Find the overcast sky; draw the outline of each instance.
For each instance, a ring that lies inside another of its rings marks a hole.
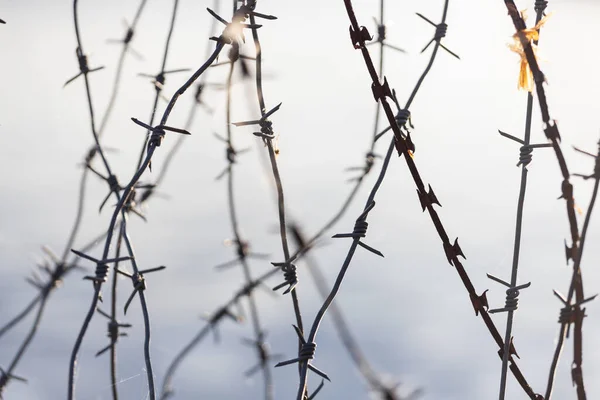
[[[486,272],[509,280],[519,179],[519,145],[499,136],[498,129],[523,137],[526,93],[517,90],[519,58],[507,48],[514,30],[502,1],[450,0],[447,37],[442,42],[461,57],[460,62],[442,50],[411,108],[416,163],[426,184],[430,182],[443,207],[438,210],[451,238],[458,237],[467,259],[464,264],[479,293],[487,288],[491,307],[502,307],[505,289],[486,278]],[[92,142],[83,80],[62,87],[78,70],[71,1],[4,0],[0,9],[0,36],[2,89],[0,93],[0,277],[0,325],[16,314],[36,293],[22,278],[29,275],[45,244],[62,253],[75,213],[81,160]],[[385,377],[405,383],[402,389],[423,388],[423,399],[493,399],[498,394],[500,367],[496,346],[472,308],[455,270],[446,261],[442,245],[427,215],[422,213],[406,163],[394,157],[370,217],[367,243],[385,253],[383,260],[359,248],[337,299],[369,360]],[[360,53],[352,48],[348,33],[348,18],[342,1],[296,3],[259,0],[257,11],[278,16],[261,27],[267,108],[284,103],[272,119],[278,138],[280,168],[289,212],[311,234],[337,211],[350,189],[346,167],[362,164],[370,142],[375,108],[368,74]],[[241,269],[214,272],[213,266],[233,257],[232,248],[222,245],[232,235],[227,210],[226,182],[213,180],[226,165],[224,145],[212,133],[225,134],[225,95],[221,90],[206,93],[214,114],[200,111],[160,190],[169,198],[153,198],[147,206],[148,223],[132,218],[129,228],[139,264],[145,268],[166,264],[169,269],[146,279],[153,335],[151,350],[158,384],[174,354],[205,324],[198,317],[225,303],[244,280]],[[530,288],[522,292],[513,330],[522,370],[536,392],[543,393],[557,333],[560,304],[550,290],[567,291],[571,270],[565,264],[563,241],[569,234],[564,201],[559,201],[561,177],[553,151],[544,149],[534,151],[526,200],[519,282],[533,282]],[[559,123],[566,158],[572,172],[592,173],[593,160],[572,151],[573,144],[594,153],[600,136],[596,39],[600,5],[591,0],[555,1],[547,9],[553,13],[542,31],[538,56],[548,81],[547,90],[551,114]],[[107,155],[122,182],[130,180],[145,132],[130,121],[131,116],[147,121],[155,94],[152,85],[137,73],[158,73],[173,2],[149,0],[132,43],[144,60],[127,57],[119,99],[105,134],[104,145],[119,149]],[[92,295],[91,285],[76,272],[53,294],[36,339],[15,373],[28,379],[28,385],[12,381],[6,392],[6,399],[54,399],[66,397],[69,354]],[[253,350],[239,341],[252,335],[250,325],[223,323],[221,344],[206,340],[183,365],[175,381],[176,398],[263,398],[260,374],[249,380],[242,373],[256,362]],[[248,129],[238,128],[233,137],[237,148],[251,147],[235,167],[238,210],[242,232],[256,251],[270,253],[270,261],[282,260],[273,190],[259,157],[266,151]],[[419,55],[435,29],[415,15],[416,11],[438,22],[444,1],[404,1],[385,2],[389,42],[407,50],[408,54],[386,52],[385,74],[403,104],[428,60],[429,50]],[[89,75],[97,115],[103,115],[110,94],[120,47],[105,42],[124,35],[123,19],[132,20],[138,0],[96,2],[80,0],[81,36],[92,67],[105,65],[106,69]],[[181,0],[166,69],[196,68],[203,62],[211,19],[205,8],[213,2]],[[332,378],[318,397],[364,399],[368,392],[326,317],[317,337],[315,364]],[[111,399],[108,356],[94,358],[94,353],[107,344],[105,319],[95,316],[84,342],[78,366],[77,399]],[[120,393],[126,399],[148,398],[142,350],[143,326],[139,304],[134,300],[125,321],[135,325],[118,345]],[[272,351],[293,358],[295,350],[294,320],[290,298],[259,293],[257,299]],[[584,375],[589,399],[600,397],[600,348],[594,343],[600,332],[598,304],[589,303],[584,333]],[[106,185],[91,178],[84,222],[77,247],[107,228],[113,203],[97,213]],[[582,267],[586,294],[598,293],[598,215],[593,216]],[[236,73],[232,109],[234,122],[259,116],[252,82],[244,84]],[[332,283],[351,241],[336,240],[317,250],[314,256]],[[306,324],[311,323],[321,301],[300,262],[298,294]],[[575,398],[570,376],[572,341],[568,341],[559,366],[554,399]],[[378,163],[350,209],[331,233],[351,231],[380,167]],[[293,398],[298,383],[295,367],[274,369],[276,399]],[[30,324],[30,318],[0,341],[0,367],[7,367]],[[379,14],[378,1],[354,1],[359,23],[376,32],[372,17]],[[192,103],[192,90],[178,101],[169,124],[182,127]],[[587,210],[592,183],[574,178],[576,203],[583,213]],[[169,134],[154,157],[153,168],[159,169],[175,137]],[[190,73],[167,76],[165,92],[169,98]],[[534,106],[533,143],[545,142],[539,110]],[[510,378],[507,399],[526,399],[515,381]],[[254,277],[272,268],[267,261],[252,262]],[[224,82],[226,70],[211,68],[209,82]],[[506,315],[498,314],[492,318],[503,332]],[[130,294],[130,283],[123,280],[121,302]],[[229,20],[231,4],[221,4],[221,15]],[[529,8],[533,20],[533,2],[517,2],[520,9]],[[384,154],[390,136],[376,146]],[[254,51],[248,34],[246,53]]]

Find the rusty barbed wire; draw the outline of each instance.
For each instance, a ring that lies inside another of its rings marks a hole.
[[[399,106],[395,94],[390,88],[386,78],[381,83],[364,42],[372,39],[367,29],[359,25],[353,10],[351,0],[344,1],[351,22],[350,35],[354,47],[361,50],[366,65],[372,80],[372,90],[376,101],[381,101],[384,110],[394,134],[388,155],[395,146],[400,155],[404,155],[405,160],[417,187],[417,191],[424,210],[427,209],[438,233],[443,243],[443,247],[449,263],[455,267],[468,292],[477,315],[481,316],[500,349],[503,349],[503,341],[487,311],[487,301],[485,294],[478,296],[467,274],[457,256],[464,256],[457,239],[452,244],[432,204],[440,204],[430,185],[427,192],[412,157],[415,148],[409,135],[403,133],[387,101],[387,97],[393,99],[399,110],[408,111],[408,105],[403,109]],[[362,219],[366,221],[366,214],[374,205],[372,204],[377,185],[372,192],[365,208],[365,212],[360,216],[352,236],[353,242],[343,266],[328,299],[323,305],[313,324],[307,343],[313,343],[321,320],[329,305],[337,292],[362,233],[363,227],[359,227],[358,222]],[[449,0],[445,0],[442,22],[436,26],[435,45],[432,57],[406,104],[410,104],[432,65],[434,56],[441,45],[440,41],[447,28],[445,24]],[[540,398],[530,387],[510,354],[511,370],[531,399]],[[306,373],[308,369],[308,363],[305,359],[299,361],[303,371],[298,393],[297,400],[302,399],[306,384]],[[406,114],[411,115],[405,112],[402,120],[407,121]]]
[[[600,142],[597,156],[574,147],[576,151],[594,158],[595,164],[593,173],[589,175],[579,174],[572,174],[585,180],[593,178],[595,182],[592,194],[583,225],[577,254],[572,255],[567,245],[567,263],[570,257],[574,260],[573,273],[569,287],[569,292],[566,298],[554,289],[554,293],[563,305],[560,312],[558,321],[561,325],[559,336],[551,364],[546,392],[546,400],[551,398],[556,370],[565,338],[568,338],[571,324],[575,325],[574,346],[574,357],[571,376],[573,384],[577,386],[578,399],[583,399],[587,397],[583,383],[582,365],[583,351],[583,341],[581,328],[586,309],[580,306],[595,299],[597,295],[585,298],[582,293],[583,300],[576,299],[572,304],[572,296],[579,286],[583,292],[583,284],[580,270],[584,247],[592,212],[595,204],[600,183]]]

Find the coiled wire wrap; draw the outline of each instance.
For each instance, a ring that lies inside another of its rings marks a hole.
[[[531,284],[531,282],[524,284],[512,287],[509,283],[502,280],[487,273],[488,278],[489,278],[508,287],[506,291],[506,295],[505,304],[503,308],[490,310],[488,312],[492,314],[500,312],[514,312],[518,307],[518,298],[521,289],[528,288]]]
[[[108,264],[98,262],[96,265],[95,272],[95,276],[88,276],[84,277],[84,279],[91,280],[95,283],[103,283],[107,281],[108,279],[108,275],[110,271],[110,266],[109,268]]]
[[[365,237],[368,228],[368,224],[366,220],[368,213],[373,209],[376,203],[373,200],[364,210],[363,212],[356,220],[353,231],[352,233],[343,233],[332,236],[332,238],[347,238],[360,239]],[[383,254],[379,251],[367,245],[358,239],[357,244],[369,251],[379,256],[383,257]]]
[[[301,348],[299,352],[299,359],[306,360],[310,360],[314,358],[315,353],[317,345],[313,342],[310,342],[302,344]]]
[[[570,324],[575,322],[576,312],[575,313],[576,309],[571,306],[566,306],[562,308],[561,308],[558,321],[561,324]]]
[[[525,145],[520,148],[520,152],[519,161],[517,165],[517,166],[521,166],[522,164],[525,168],[526,167],[531,163],[532,159],[532,155],[533,149],[531,146]]]
[[[364,238],[366,235],[368,227],[368,222],[365,220],[360,219],[355,222],[355,223],[352,235],[353,238]]]
[[[82,49],[78,47],[76,50],[76,53],[80,70],[82,74],[85,74],[91,71],[89,69],[87,56],[80,50]]]
[[[448,25],[445,23],[441,23],[436,25],[436,31],[434,35],[434,40],[439,42],[440,40],[446,36]]]
[[[290,285],[282,294],[286,294],[292,291],[298,283],[298,279],[296,271],[296,265],[290,262],[285,262],[281,263],[271,263],[273,266],[281,268],[284,274],[284,282],[276,286],[271,290],[276,291],[287,285]]]
[[[505,307],[503,308],[507,311],[515,311],[518,307],[518,297],[520,293],[519,289],[514,288],[510,288],[506,290],[506,292]]]

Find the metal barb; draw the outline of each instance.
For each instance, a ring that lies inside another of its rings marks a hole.
[[[242,339],[242,343],[248,346],[254,347],[256,349],[259,362],[255,365],[251,367],[244,372],[244,376],[250,377],[259,372],[263,368],[267,367],[270,361],[282,358],[282,354],[271,354],[268,344],[264,340],[266,337],[266,332],[263,331],[258,334],[257,339],[253,340],[245,338]]]
[[[520,290],[527,288],[531,285],[531,282],[517,286],[513,286],[509,283],[498,278],[490,274],[486,274],[488,278],[497,282],[509,288],[506,290],[506,294],[505,307],[501,308],[489,310],[491,314],[502,312],[514,312],[518,307],[518,297],[520,293]]]
[[[306,342],[299,328],[295,325],[293,325],[295,331],[301,343],[300,349],[297,358],[296,358],[281,362],[275,365],[275,367],[279,367],[288,365],[298,363],[306,362],[309,369],[326,380],[331,381],[327,374],[321,371],[317,368],[313,366],[310,362],[314,357],[315,352],[317,345],[313,342]]]
[[[118,262],[132,260],[132,257],[128,256],[121,257],[101,260],[95,258],[77,250],[71,249],[72,252],[78,256],[93,262],[96,264],[95,276],[85,276],[84,279],[93,281],[94,285],[106,282],[110,268],[107,264]]]
[[[218,21],[225,25],[225,28],[219,37],[211,37],[210,39],[218,42],[222,42],[226,44],[241,43],[239,42],[245,43],[245,37],[242,31],[243,28],[250,29],[257,29],[263,26],[262,25],[256,24],[245,24],[244,22],[249,16],[246,9],[241,7],[234,13],[231,23],[225,20],[207,6],[207,11]]]
[[[142,291],[147,288],[145,279],[144,274],[165,270],[166,266],[159,266],[159,267],[143,270],[130,274],[127,272],[116,268],[116,272],[128,277],[132,280],[133,290],[125,304],[124,309],[124,314],[127,314],[127,311],[133,299],[137,293]]]
[[[298,279],[296,271],[296,265],[292,263],[293,260],[289,261],[283,262],[272,262],[271,264],[275,267],[279,268],[284,274],[284,282],[274,287],[273,287],[272,291],[276,291],[282,288],[288,284],[288,288],[283,292],[284,295],[289,293],[295,288],[298,283]]]
[[[105,67],[103,66],[99,67],[90,69],[88,65],[87,57],[82,51],[80,47],[76,47],[76,54],[80,70],[78,74],[66,81],[63,87],[67,86],[69,84],[81,76],[86,75],[91,72],[99,71]]]
[[[372,201],[365,209],[361,215],[356,219],[355,225],[352,233],[345,233],[333,235],[332,238],[352,238],[358,241],[358,245],[375,254],[381,257],[385,256],[379,251],[375,249],[360,241],[360,239],[366,237],[367,230],[368,226],[368,222],[366,220],[368,214],[375,206],[375,201]]]
[[[426,17],[420,13],[416,13],[417,17],[418,16],[436,28],[434,36],[428,43],[421,51],[421,53],[425,52],[430,45],[434,42],[437,42],[443,49],[456,58],[460,60],[460,57],[455,53],[450,50],[445,46],[441,43],[441,39],[445,37],[447,32],[448,25],[444,22],[436,24]]]
[[[127,336],[127,332],[120,332],[120,328],[129,328],[133,325],[126,323],[121,323],[99,308],[97,308],[97,312],[109,320],[107,324],[107,335],[110,339],[110,343],[105,347],[100,350],[96,353],[96,357],[97,357],[103,354],[114,346],[115,346],[117,342],[119,337],[123,337]]]
[[[516,165],[517,167],[522,166],[526,169],[532,160],[532,155],[533,149],[538,148],[543,148],[552,147],[552,143],[534,144],[529,144],[522,140],[514,136],[499,130],[498,129],[499,134],[522,145],[520,148],[520,154],[519,161]]]

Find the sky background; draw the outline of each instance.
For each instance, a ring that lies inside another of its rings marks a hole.
[[[411,109],[414,125],[415,161],[425,182],[431,184],[443,207],[437,209],[451,238],[458,236],[467,259],[464,264],[479,293],[487,288],[491,308],[503,306],[504,288],[486,278],[486,272],[509,280],[519,179],[519,145],[498,135],[498,129],[523,137],[526,93],[516,90],[519,58],[507,48],[514,30],[502,1],[450,0],[447,37],[442,42],[462,57],[460,61],[441,51]],[[92,142],[83,80],[62,87],[78,70],[71,1],[3,0],[0,9],[0,36],[2,89],[0,96],[0,325],[11,318],[36,294],[24,280],[42,254],[42,244],[62,253],[75,213],[81,160]],[[387,378],[404,383],[400,390],[424,389],[423,399],[494,399],[498,394],[500,367],[496,347],[480,319],[475,317],[467,294],[453,268],[447,262],[437,233],[421,208],[404,161],[394,157],[370,217],[367,243],[386,254],[382,259],[358,249],[337,300],[371,364]],[[280,148],[279,162],[288,211],[309,233],[316,232],[340,207],[350,189],[346,167],[362,164],[370,143],[375,107],[364,62],[349,40],[347,15],[342,1],[297,3],[260,0],[257,11],[278,16],[261,27],[267,108],[284,103],[272,119]],[[161,189],[168,199],[156,197],[147,204],[148,223],[132,217],[128,228],[142,269],[167,264],[168,270],[147,277],[147,295],[152,327],[152,357],[158,386],[172,357],[205,324],[199,317],[227,301],[244,280],[239,268],[217,273],[212,267],[233,257],[232,249],[222,243],[232,236],[227,208],[226,181],[213,180],[226,165],[223,145],[212,133],[225,134],[225,93],[211,90],[206,97],[215,113],[200,112]],[[561,176],[552,150],[534,151],[526,200],[519,282],[533,282],[521,295],[513,332],[522,370],[535,391],[543,393],[557,335],[560,304],[551,289],[566,292],[572,270],[565,265],[563,241],[569,233],[564,201],[559,201]],[[572,151],[572,144],[595,153],[600,131],[598,124],[600,76],[595,72],[600,58],[594,48],[600,7],[596,1],[550,1],[551,17],[541,33],[539,60],[546,75],[550,112],[559,124],[565,156],[572,172],[592,173],[593,160]],[[6,399],[54,399],[66,397],[69,354],[92,296],[91,284],[74,271],[53,294],[37,336],[15,373],[28,379],[28,385],[12,381],[6,392]],[[145,132],[130,121],[131,116],[147,121],[154,96],[154,87],[137,73],[158,73],[173,2],[150,0],[143,13],[132,45],[145,59],[127,58],[120,95],[102,143],[119,151],[107,154],[122,183],[130,179]],[[261,376],[246,380],[242,373],[256,362],[254,350],[241,344],[241,337],[252,337],[249,322],[238,326],[226,321],[221,326],[222,342],[216,346],[210,337],[185,362],[174,380],[175,398],[263,398]],[[260,156],[266,151],[249,129],[238,128],[233,139],[237,148],[251,147],[236,164],[235,186],[241,230],[256,251],[270,253],[272,262],[282,260],[270,175],[265,175]],[[408,54],[386,52],[385,74],[403,104],[427,62],[429,53],[418,54],[435,30],[415,15],[417,11],[438,22],[444,1],[386,1],[389,42],[407,50]],[[81,36],[91,67],[105,65],[106,69],[89,75],[96,112],[101,117],[109,98],[120,46],[107,44],[106,39],[123,37],[123,19],[132,20],[138,1],[80,1]],[[166,69],[199,67],[206,50],[212,2],[181,0]],[[364,399],[369,394],[326,316],[318,336],[315,364],[332,378],[318,397]],[[96,315],[84,340],[78,366],[76,399],[111,399],[108,356],[93,357],[106,343],[106,320]],[[134,301],[126,318],[118,317],[135,325],[118,345],[120,395],[128,400],[148,398],[143,355],[143,325],[138,301]],[[258,292],[257,301],[272,351],[293,359],[295,350],[294,318],[289,297]],[[600,347],[594,343],[600,332],[600,313],[596,303],[589,303],[584,328],[584,376],[589,399],[600,397]],[[84,222],[76,248],[107,228],[113,201],[98,215],[98,206],[106,193],[106,184],[91,178]],[[593,216],[582,266],[586,295],[599,292],[598,217]],[[234,122],[259,116],[253,82],[243,83],[236,73],[232,109]],[[350,240],[328,241],[313,254],[331,283],[342,265]],[[300,262],[298,293],[306,325],[311,322],[322,301]],[[557,374],[554,399],[575,398],[570,377],[572,342],[567,342]],[[346,215],[328,235],[351,230],[378,172],[378,163]],[[298,385],[295,367],[273,369],[276,399],[293,398]],[[7,367],[31,322],[29,318],[0,340],[0,367]],[[376,32],[372,17],[379,14],[378,1],[353,1],[359,23]],[[179,100],[168,124],[182,127],[194,99],[192,90]],[[592,183],[574,178],[576,203],[586,212]],[[545,142],[538,106],[534,108],[532,143]],[[184,82],[189,73],[168,76],[165,91],[168,98]],[[168,134],[152,162],[157,171],[175,138]],[[507,399],[526,399],[517,383],[510,377]],[[272,268],[267,261],[251,262],[254,277]],[[211,68],[209,82],[225,82],[226,70]],[[123,280],[120,299],[128,297],[132,285]],[[220,14],[229,20],[231,4],[222,2]],[[492,317],[503,333],[506,315]],[[377,144],[378,153],[384,153],[391,135]],[[533,20],[533,2],[517,2],[520,9],[529,8]],[[249,34],[245,51],[253,51]],[[312,387],[319,381],[309,374]]]

